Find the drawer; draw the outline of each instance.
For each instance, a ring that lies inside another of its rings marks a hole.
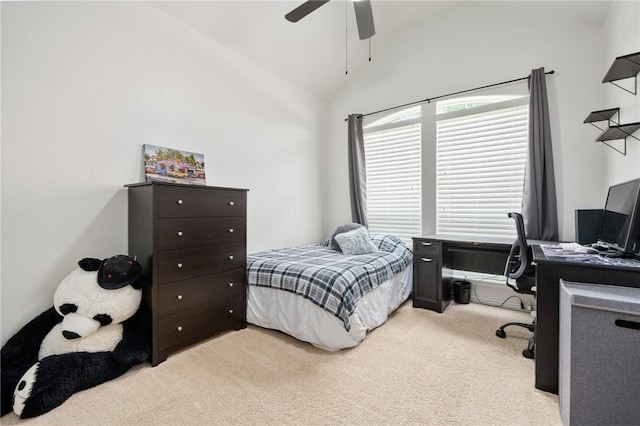
[[[174,347],[189,344],[225,330],[236,329],[240,328],[244,321],[244,301],[242,296],[234,299],[200,307],[163,317],[158,320],[159,329],[158,338],[159,352]]]
[[[238,244],[234,245],[214,246],[200,248],[180,250],[164,251],[158,254],[158,280],[159,284],[184,280],[240,269],[246,269],[246,248],[244,244]]]
[[[159,304],[158,315],[161,317],[188,310],[201,305],[214,303],[215,301],[226,300],[242,297],[245,291],[246,272],[245,268],[234,271],[165,284],[159,287]]]
[[[442,243],[438,241],[426,240],[414,240],[414,255],[420,256],[423,255],[437,256],[441,256],[442,250]]]
[[[169,218],[159,219],[158,235],[159,241],[159,250],[169,250],[200,247],[214,245],[226,245],[240,243],[244,243],[246,239],[246,219],[243,217],[216,217],[214,218]]]
[[[158,217],[201,217],[224,216],[235,216],[246,217],[246,191],[239,191],[198,187],[187,188],[182,186],[160,186],[158,189]]]

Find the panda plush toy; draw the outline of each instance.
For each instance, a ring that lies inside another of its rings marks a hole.
[[[58,286],[54,295],[54,306],[36,317],[8,340],[1,351],[1,416],[12,410],[22,418],[35,417],[54,409],[76,392],[87,389],[120,376],[134,366],[145,362],[150,355],[149,333],[139,309],[142,296],[143,277],[141,265],[129,256],[119,255],[103,260],[86,258],[78,262],[79,267],[69,274]]]

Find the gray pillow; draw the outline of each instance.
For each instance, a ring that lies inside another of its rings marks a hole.
[[[332,236],[330,240],[330,247],[337,251],[341,251],[340,247],[338,243],[335,239],[336,235],[354,230],[358,228],[363,227],[363,225],[355,223],[351,223],[349,224],[345,224],[337,227]]]
[[[377,251],[377,247],[370,238],[368,230],[365,227],[361,227],[351,231],[338,234],[335,238],[339,245],[344,255],[357,255],[371,253]]]

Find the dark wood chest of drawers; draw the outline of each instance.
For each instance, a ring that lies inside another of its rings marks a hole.
[[[143,292],[142,306],[151,325],[152,365],[156,365],[165,360],[170,353],[224,331],[246,328],[246,208],[247,190],[150,182],[127,185],[129,202],[129,255],[137,258],[143,267],[147,283]]]

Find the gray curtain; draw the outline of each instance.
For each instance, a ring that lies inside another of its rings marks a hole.
[[[350,114],[348,117],[348,152],[349,174],[350,196],[352,216],[352,221],[368,228],[367,213],[366,190],[366,176],[362,118],[362,114]]]
[[[553,159],[547,94],[544,68],[532,70],[529,80],[530,99],[529,104],[529,146],[525,174],[522,212],[527,238],[536,240],[557,241],[559,236],[558,230],[557,207]]]

